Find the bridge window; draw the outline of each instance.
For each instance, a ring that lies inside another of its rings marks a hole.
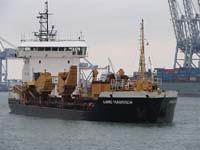
[[[37,51],[37,48],[35,47],[31,47],[31,51]]]
[[[45,50],[46,51],[51,51],[51,48],[50,47],[46,47]]]
[[[72,54],[75,55],[86,55],[86,47],[72,47],[74,48],[70,48],[68,49],[72,49]]]
[[[57,47],[53,47],[52,50],[53,51],[58,51],[58,48]]]
[[[60,47],[59,50],[60,51],[64,51],[64,47]]]
[[[88,48],[84,47],[81,47],[81,48],[83,55],[86,55],[86,49]]]
[[[44,48],[42,47],[38,47],[38,51],[44,51]]]
[[[82,51],[81,48],[78,47],[74,49],[76,49],[78,55],[82,55]]]

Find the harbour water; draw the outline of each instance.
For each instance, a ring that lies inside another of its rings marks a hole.
[[[8,93],[0,93],[0,150],[189,150],[200,150],[200,98],[179,98],[177,105],[173,123],[172,125],[147,125],[143,124],[121,123],[94,122],[80,121],[66,121],[62,120],[23,116],[10,114],[7,102]]]

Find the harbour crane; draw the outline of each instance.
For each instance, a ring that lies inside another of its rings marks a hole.
[[[0,35],[0,89],[5,89],[8,83],[8,58],[14,58],[16,54],[16,50],[15,52],[16,46],[8,41],[2,37]],[[3,43],[5,43],[11,47],[13,48],[5,48]],[[5,61],[5,66],[3,62],[3,61]]]
[[[192,0],[183,0],[183,4],[185,13],[186,19],[188,30],[189,35],[188,38],[188,48],[187,55],[185,55],[185,61],[186,59],[184,66],[189,68],[194,67],[196,68],[197,67],[193,61],[193,55],[198,52],[200,47],[199,37],[200,31],[199,33],[198,22],[198,16],[197,12],[195,8]]]
[[[171,16],[175,34],[176,40],[176,49],[174,63],[174,68],[178,67],[193,68],[197,68],[197,64],[196,61],[200,61],[200,15],[197,13],[196,9],[192,0],[182,0],[183,2],[184,14],[182,12],[180,8],[179,4],[177,0],[168,0]],[[198,3],[200,7],[200,0],[198,0]],[[181,55],[181,53],[183,54],[185,55]]]
[[[177,64],[180,68],[182,65],[182,61],[183,63],[184,59],[178,58],[179,51],[184,53],[186,51],[187,47],[186,40],[187,42],[187,32],[186,28],[185,17],[181,11],[180,7],[177,1],[175,0],[168,0],[170,10],[173,26],[176,39],[177,43],[176,44],[175,58],[174,63],[174,68],[178,67],[177,66]]]

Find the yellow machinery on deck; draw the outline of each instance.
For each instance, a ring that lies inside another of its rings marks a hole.
[[[57,91],[59,95],[62,95],[64,93],[65,87],[65,82],[68,76],[68,72],[60,72],[58,75],[58,82]]]
[[[58,88],[57,90],[59,95],[61,95],[68,98],[71,98],[71,95],[75,89],[77,85],[77,66],[71,66],[69,70],[69,72],[67,72],[59,73],[58,78]]]
[[[40,73],[39,78],[35,81],[35,85],[36,89],[39,94],[49,94],[51,93],[53,89],[53,85],[51,73],[47,72],[43,72],[45,73]]]

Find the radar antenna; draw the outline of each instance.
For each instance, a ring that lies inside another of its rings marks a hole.
[[[51,29],[50,31],[49,28],[49,15],[51,15],[48,10],[48,1],[46,1],[45,4],[45,12],[39,12],[39,16],[36,17],[39,19],[40,27],[39,32],[35,32],[35,36],[40,40],[38,41],[51,41],[55,40],[56,35],[57,31],[54,30],[54,24]]]

